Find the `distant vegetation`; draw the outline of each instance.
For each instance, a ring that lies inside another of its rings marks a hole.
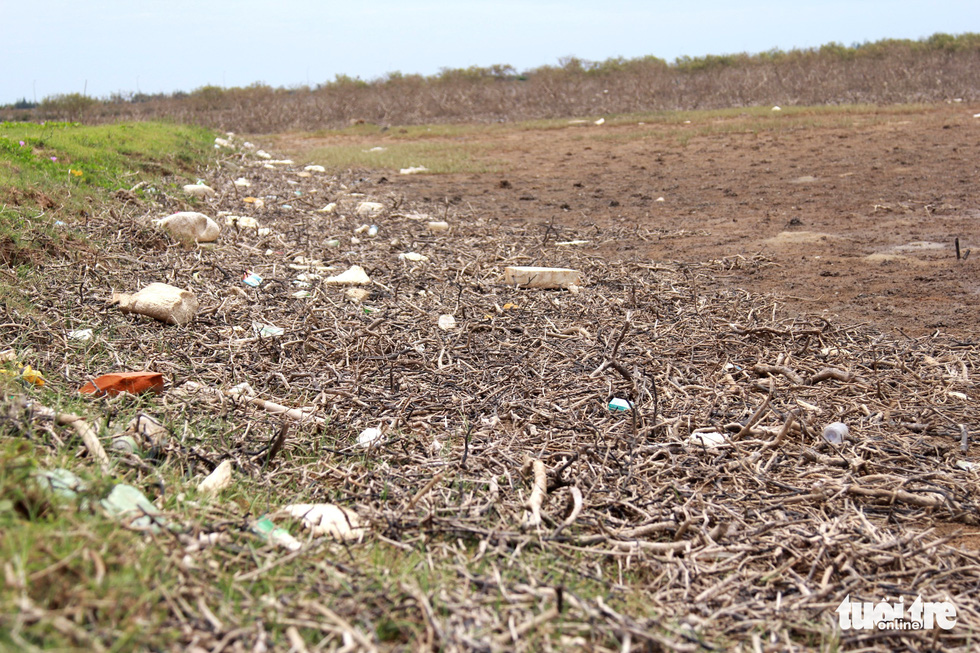
[[[96,123],[129,120],[164,119],[227,130],[256,133],[333,128],[356,122],[404,125],[468,121],[491,122],[651,111],[706,109],[763,105],[886,104],[980,99],[980,33],[938,34],[919,40],[886,40],[849,46],[833,43],[812,49],[680,58],[671,63],[652,56],[633,59],[616,58],[597,62],[568,57],[553,65],[520,72],[508,65],[444,70],[433,76],[407,75],[395,72],[371,81],[343,76],[314,87],[278,88],[257,84],[242,88],[201,87],[189,93],[116,95],[100,100],[77,94],[53,96],[36,103],[25,100],[0,108],[0,120],[60,120]]]

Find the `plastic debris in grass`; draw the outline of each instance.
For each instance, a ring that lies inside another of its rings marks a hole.
[[[164,425],[154,418],[141,412],[137,417],[130,421],[125,430],[113,436],[110,448],[116,452],[155,456],[157,452],[167,447],[170,441],[170,433]]]
[[[57,468],[50,470],[40,470],[34,473],[35,482],[44,489],[50,491],[56,496],[65,499],[76,499],[79,493],[85,492],[88,488],[86,483],[72,471],[62,468]]]
[[[632,408],[632,404],[628,400],[620,398],[613,398],[608,405],[608,409],[612,411],[627,411]]]
[[[82,342],[86,342],[92,339],[94,335],[93,329],[90,328],[86,329],[75,330],[71,331],[67,334],[69,339]]]
[[[412,262],[426,262],[430,259],[428,257],[422,254],[414,252],[404,252],[406,253],[401,253],[397,256],[400,260],[404,260]]]
[[[363,218],[373,218],[379,216],[384,210],[384,205],[380,203],[376,202],[363,201],[358,204],[355,209],[356,215]]]
[[[566,268],[554,268],[527,266],[509,266],[504,269],[502,280],[505,285],[544,289],[567,288],[571,286],[582,286],[581,272]]]
[[[281,337],[285,332],[283,328],[273,325],[257,322],[253,322],[252,325],[254,332],[261,338]]]
[[[252,524],[252,531],[258,535],[263,539],[273,544],[287,549],[291,551],[296,551],[302,547],[301,542],[294,537],[286,530],[277,526],[267,517],[263,517]]]
[[[246,271],[243,275],[243,283],[251,287],[256,288],[260,286],[263,281],[263,277],[262,277],[256,273],[250,271]]]
[[[353,511],[343,507],[325,503],[318,504],[292,504],[286,506],[275,514],[285,514],[297,519],[315,536],[328,536],[340,541],[353,541],[362,539],[367,530],[361,523],[359,515]]]
[[[354,303],[359,303],[368,298],[371,294],[370,290],[363,288],[350,288],[345,291],[345,295]]]
[[[424,166],[412,166],[405,168],[401,168],[399,171],[400,174],[405,175],[417,174],[421,173],[428,172],[428,168]]]
[[[179,240],[189,242],[211,242],[216,241],[220,233],[220,227],[211,217],[199,212],[184,211],[175,213],[154,221],[155,225],[165,230]]]
[[[323,173],[327,171],[324,166],[320,165],[308,165],[304,167],[304,171],[311,172]]]
[[[145,315],[169,324],[182,325],[189,323],[193,320],[199,307],[198,300],[193,292],[162,283],[152,283],[135,294],[119,293],[113,293],[112,303],[117,303],[122,311],[126,313],[135,313]]]
[[[189,184],[183,186],[183,191],[189,195],[199,198],[207,198],[215,196],[216,192],[210,187],[204,184]]]
[[[822,434],[824,440],[832,444],[841,444],[849,435],[849,430],[847,425],[841,422],[833,422],[825,427]]]
[[[259,223],[255,218],[247,216],[228,215],[224,217],[226,225],[243,229],[259,229]]]
[[[17,368],[17,371],[6,370],[0,369],[0,374],[20,379],[27,383],[33,384],[38,387],[43,387],[45,384],[45,380],[42,374],[28,365],[22,364],[16,361],[12,361]]]
[[[230,460],[225,460],[220,463],[208,476],[199,483],[198,488],[199,492],[206,495],[216,495],[231,484],[232,477],[233,465]]]
[[[430,232],[437,233],[445,232],[449,230],[450,226],[448,222],[444,221],[430,221],[426,223],[427,228]]]
[[[707,431],[696,431],[689,436],[689,443],[694,446],[699,448],[703,447],[709,449],[721,446],[728,442],[728,437],[723,433],[713,430]]]
[[[165,387],[162,373],[146,372],[121,372],[102,375],[91,381],[79,389],[79,393],[114,396],[120,393],[140,394],[146,392],[161,393]]]
[[[448,331],[456,328],[457,324],[456,320],[454,316],[450,314],[442,314],[438,319],[437,325],[441,330]]]
[[[106,498],[100,503],[109,515],[122,520],[128,520],[128,525],[133,528],[144,530],[158,531],[161,526],[166,527],[168,522],[160,515],[160,511],[139,489],[127,484],[117,484]]]
[[[346,271],[338,275],[329,277],[323,282],[333,285],[364,285],[370,283],[370,279],[362,267],[357,265],[353,265]]]
[[[372,427],[363,430],[358,436],[357,441],[358,446],[365,448],[369,448],[382,440],[383,436],[382,431],[378,428]]]

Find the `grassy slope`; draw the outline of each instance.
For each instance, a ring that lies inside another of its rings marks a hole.
[[[41,404],[88,417],[98,408],[48,384],[40,388],[15,377],[19,369],[16,361],[2,364],[0,415],[0,553],[5,581],[0,587],[0,649],[20,650],[28,646],[99,648],[92,624],[112,625],[113,640],[122,645],[133,637],[137,642],[165,644],[168,636],[152,634],[153,614],[167,586],[174,582],[166,572],[167,559],[159,547],[144,546],[139,536],[119,528],[88,507],[111,487],[112,479],[77,463],[73,447],[57,447],[57,436],[23,438],[32,430],[12,403],[15,396],[27,396]],[[107,206],[110,195],[117,190],[164,184],[167,176],[204,169],[209,160],[214,134],[199,128],[149,123],[91,127],[60,123],[2,123],[0,131],[0,295],[8,313],[33,321],[36,307],[23,289],[57,283],[46,266],[77,262],[79,252],[99,247],[73,226]],[[31,474],[37,468],[59,468],[77,469],[90,486],[79,510],[36,489]],[[32,350],[26,342],[6,341],[0,347],[30,364]],[[79,611],[76,621],[53,616],[71,605]],[[114,408],[135,414],[140,407],[139,401]]]

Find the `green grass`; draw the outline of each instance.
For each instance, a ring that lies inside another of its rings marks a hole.
[[[332,171],[361,167],[397,171],[404,168],[424,166],[430,174],[463,173],[491,173],[503,170],[503,164],[490,160],[487,156],[488,146],[484,144],[435,140],[430,136],[419,136],[420,140],[409,142],[380,140],[376,146],[341,144],[313,148],[304,152],[303,157],[311,163],[322,165]],[[372,147],[382,147],[385,149],[372,151]]]
[[[38,257],[64,249],[78,238],[63,227],[72,217],[88,217],[94,203],[119,189],[130,189],[143,182],[160,182],[163,178],[175,176],[186,178],[205,168],[213,150],[213,133],[201,128],[160,123],[127,123],[114,125],[86,126],[70,123],[7,123],[0,123],[0,262],[9,265],[36,261]]]

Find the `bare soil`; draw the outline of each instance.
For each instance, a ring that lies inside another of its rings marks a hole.
[[[392,194],[413,200],[451,203],[502,223],[540,225],[539,235],[561,239],[593,230],[588,247],[610,260],[665,260],[693,262],[731,258],[731,270],[715,279],[719,284],[779,296],[786,309],[848,323],[870,323],[881,329],[917,336],[939,331],[972,339],[978,332],[978,253],[966,254],[980,245],[980,119],[972,117],[980,107],[958,103],[913,109],[879,109],[833,121],[815,118],[813,125],[781,127],[777,111],[771,124],[760,129],[757,120],[744,116],[681,124],[570,124],[565,128],[467,137],[468,142],[489,146],[487,157],[504,164],[506,172],[489,174],[407,175],[376,172],[373,179],[388,183]],[[637,239],[604,240],[603,229],[637,225]],[[362,142],[375,145],[392,136],[380,135]],[[957,237],[965,259],[957,260],[955,244]],[[303,147],[324,144],[304,139]]]

